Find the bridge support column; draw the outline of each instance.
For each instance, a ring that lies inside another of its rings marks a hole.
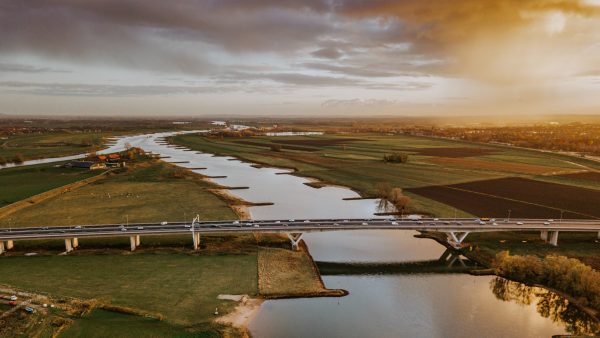
[[[550,234],[550,241],[549,241],[551,245],[556,246],[557,246],[558,237],[559,233],[559,231],[552,231]]]
[[[600,230],[597,235],[597,238],[600,239]]]
[[[136,246],[139,246],[141,243],[140,239],[140,235],[136,235],[135,238],[135,242]]]
[[[200,233],[196,232],[194,233],[193,234],[193,246],[195,251],[199,250],[200,244]]]
[[[547,242],[548,240],[548,231],[546,230],[542,230],[540,234],[540,238],[544,241]]]
[[[137,247],[136,242],[136,236],[130,236],[130,249],[131,251],[135,251],[136,247]]]
[[[2,241],[0,241],[0,254],[4,253],[5,249],[4,242]]]
[[[13,240],[7,240],[6,243],[6,250],[10,250],[14,248],[14,244]]]
[[[298,250],[299,248],[299,243],[302,237],[303,233],[287,233],[287,235],[291,242],[292,250]]]
[[[74,250],[73,249],[71,238],[65,238],[65,248],[67,253],[68,253]]]
[[[72,244],[73,248],[77,248],[79,246],[78,242],[78,238],[73,238],[72,240]]]
[[[447,241],[452,247],[456,249],[460,249],[462,247],[462,243],[469,233],[470,232],[468,232],[451,231],[446,233],[447,235]]]

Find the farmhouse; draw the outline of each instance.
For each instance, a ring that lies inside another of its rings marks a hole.
[[[65,167],[76,168],[83,168],[87,169],[94,170],[106,169],[106,165],[103,163],[98,163],[90,161],[73,161],[66,164],[65,163]]]

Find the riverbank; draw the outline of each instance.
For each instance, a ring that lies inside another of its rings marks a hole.
[[[565,292],[546,285],[525,280],[516,279],[506,275],[500,274],[494,266],[495,256],[489,254],[489,250],[481,250],[476,243],[463,245],[463,249],[457,250],[464,256],[480,265],[484,266],[486,269],[476,269],[468,273],[478,276],[492,275],[516,282],[540,288],[554,293],[566,299],[576,307],[598,323],[600,323],[600,311],[588,305],[587,302],[579,297],[575,297]],[[446,240],[445,234],[437,232],[422,232],[416,237],[423,238],[428,238],[434,240],[449,249],[455,250]]]

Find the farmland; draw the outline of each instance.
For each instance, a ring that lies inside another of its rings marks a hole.
[[[61,225],[90,224],[130,222],[159,222],[165,220],[183,220],[186,215],[191,219],[198,213],[205,219],[236,219],[236,215],[225,202],[208,190],[215,186],[200,179],[189,172],[173,167],[162,162],[149,162],[140,164],[135,168],[130,168],[128,172],[117,174],[105,179],[51,198],[18,211],[0,220],[0,226],[22,227],[39,225],[40,215],[44,215],[43,221],[46,226]],[[24,187],[9,185],[10,189],[20,190]],[[31,186],[39,189],[38,182],[34,181]],[[184,200],[178,196],[187,196]],[[1,178],[4,171],[0,171]]]
[[[105,142],[107,137],[115,135],[111,133],[92,132],[88,133],[46,132],[39,134],[29,134],[9,136],[5,139],[0,140],[0,157],[4,158],[9,161],[19,154],[26,160],[81,154],[100,149]]]
[[[538,181],[518,177],[514,177],[442,186],[433,186],[409,189],[412,192],[450,205],[478,216],[501,217],[507,217],[510,209],[512,217],[529,218],[561,218],[561,211],[564,218],[600,218],[600,211],[597,206],[597,202],[600,201],[600,191],[596,190]]]
[[[596,189],[600,188],[595,182],[583,181],[574,182],[570,175],[589,175],[590,170],[597,170],[600,166],[584,159],[494,145],[484,145],[454,140],[403,135],[357,134],[335,134],[331,135],[271,137],[260,136],[239,138],[232,137],[218,138],[195,135],[180,135],[172,138],[171,142],[198,150],[223,155],[229,155],[266,165],[293,168],[297,175],[317,178],[325,182],[350,187],[365,197],[378,197],[376,186],[382,182],[403,189],[412,200],[408,211],[448,217],[474,215],[482,213],[504,216],[510,208],[518,215],[551,215],[556,218],[560,216],[559,204],[546,203],[533,196],[518,196],[519,184],[505,185],[502,195],[482,198],[480,194],[495,195],[487,190],[477,193],[474,187],[450,189],[446,187],[474,182],[492,182],[497,179],[522,178],[534,185],[531,189],[538,189],[542,186],[554,193],[569,193],[561,201],[580,191],[573,187]],[[384,163],[383,155],[399,152],[409,155],[408,163]],[[571,206],[580,202],[572,202],[567,209],[583,217],[596,214],[582,206]],[[271,150],[273,144],[283,145],[279,151]],[[584,188],[590,198],[597,198],[596,194]],[[572,214],[565,212],[564,217],[576,217]],[[545,180],[547,184],[538,183]]]
[[[8,168],[0,169],[0,199],[0,207],[2,207],[15,202],[49,190],[91,177],[100,173],[86,169],[66,168],[55,167],[54,164],[41,164],[32,166]]]

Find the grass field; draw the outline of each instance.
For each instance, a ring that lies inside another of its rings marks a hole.
[[[23,289],[46,293],[56,296],[65,296],[99,300],[100,302],[140,309],[153,313],[161,314],[170,322],[185,325],[209,323],[217,306],[224,312],[235,306],[232,302],[217,299],[218,294],[257,294],[257,278],[256,255],[222,255],[152,254],[139,253],[134,255],[109,254],[105,255],[91,255],[20,257],[4,257],[0,266],[0,283],[18,286]]]
[[[41,164],[39,165],[0,169],[0,207],[4,206],[40,193],[90,177],[97,175],[101,172],[74,168],[57,168],[50,164]]]
[[[129,338],[133,336],[141,337],[166,338],[219,337],[217,333],[206,329],[195,332],[191,332],[182,327],[153,319],[96,309],[89,314],[78,320],[64,332],[59,336],[62,338],[75,338],[79,337],[94,338],[103,338],[107,337],[116,338]]]
[[[30,134],[13,136],[0,140],[0,157],[10,160],[19,154],[23,156],[25,160],[63,156],[80,154],[89,152],[100,149],[104,143],[106,137],[114,136],[114,133],[99,133],[97,132],[85,133],[50,132],[41,134]]]
[[[377,183],[386,183],[393,187],[408,189],[407,195],[413,199],[408,212],[419,212],[448,217],[473,215],[477,213],[471,208],[461,208],[461,204],[449,202],[453,199],[415,193],[419,188],[452,185],[510,177],[523,177],[595,189],[600,188],[596,181],[580,181],[573,184],[572,179],[561,175],[580,172],[586,168],[592,170],[599,167],[588,160],[494,145],[481,145],[463,141],[400,135],[353,134],[349,135],[328,135],[308,136],[232,138],[217,139],[194,135],[180,135],[173,138],[171,142],[197,150],[222,155],[229,155],[267,165],[294,168],[298,175],[314,177],[329,183],[350,187],[366,197],[377,197]],[[409,153],[409,162],[400,164],[384,163],[383,156],[395,152]],[[273,151],[269,148],[274,144],[284,145],[281,151]]]
[[[36,226],[41,224],[49,226],[58,225],[93,224],[131,222],[182,221],[186,216],[190,221],[197,213],[204,219],[236,219],[237,215],[232,210],[227,203],[207,190],[215,186],[196,178],[191,174],[159,161],[144,164],[127,172],[114,175],[105,179],[51,198],[18,211],[0,220],[0,227],[15,227]],[[29,173],[34,181],[30,183],[32,188],[39,189],[47,177],[35,178],[38,173],[34,171]],[[16,186],[12,182],[7,190],[24,190],[22,186]],[[1,180],[3,171],[0,171]]]

